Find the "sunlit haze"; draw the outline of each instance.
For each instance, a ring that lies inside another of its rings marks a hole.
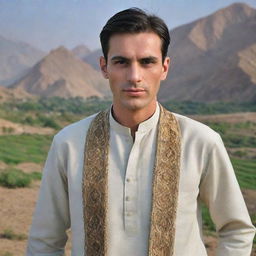
[[[99,47],[99,34],[102,27],[110,16],[119,11],[131,7],[139,7],[153,13],[157,14],[165,20],[170,29],[205,16],[223,7],[225,7],[235,2],[234,0],[174,0],[161,0],[155,1],[151,0],[129,0],[125,1],[111,0],[28,0],[0,0],[0,35],[10,39],[24,41],[42,50],[47,51],[62,45],[68,48],[72,48],[80,44],[84,44],[93,50]],[[244,0],[239,2],[246,3],[253,7],[256,7],[256,0]]]

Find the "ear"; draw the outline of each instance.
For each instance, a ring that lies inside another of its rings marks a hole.
[[[100,66],[102,74],[105,79],[108,79],[107,64],[106,60],[102,55],[100,58]]]
[[[162,67],[162,71],[161,80],[165,80],[167,76],[170,65],[170,58],[168,57],[166,57],[163,63]]]

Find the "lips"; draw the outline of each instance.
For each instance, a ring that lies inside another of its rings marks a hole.
[[[145,89],[141,88],[126,88],[128,89],[124,89],[123,91],[130,96],[140,96],[144,94],[145,93]]]
[[[141,88],[126,88],[128,89],[124,89],[124,91],[135,92],[145,91],[145,89]]]

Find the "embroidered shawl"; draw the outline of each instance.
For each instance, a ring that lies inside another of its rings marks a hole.
[[[172,256],[175,236],[175,224],[177,205],[180,167],[180,130],[176,119],[173,114],[165,109],[160,104],[160,116],[158,126],[156,149],[156,155],[153,173],[152,196],[151,221],[148,254],[150,256]],[[83,188],[84,221],[85,239],[85,256],[108,256],[108,231],[107,227],[108,199],[108,160],[110,133],[109,118],[110,110],[99,112],[92,122],[87,133],[85,146],[84,161]]]

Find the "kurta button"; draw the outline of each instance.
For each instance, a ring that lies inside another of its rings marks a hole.
[[[129,182],[132,180],[129,178],[127,178],[126,181]]]
[[[130,197],[128,196],[126,196],[125,200],[128,201],[130,201]]]

